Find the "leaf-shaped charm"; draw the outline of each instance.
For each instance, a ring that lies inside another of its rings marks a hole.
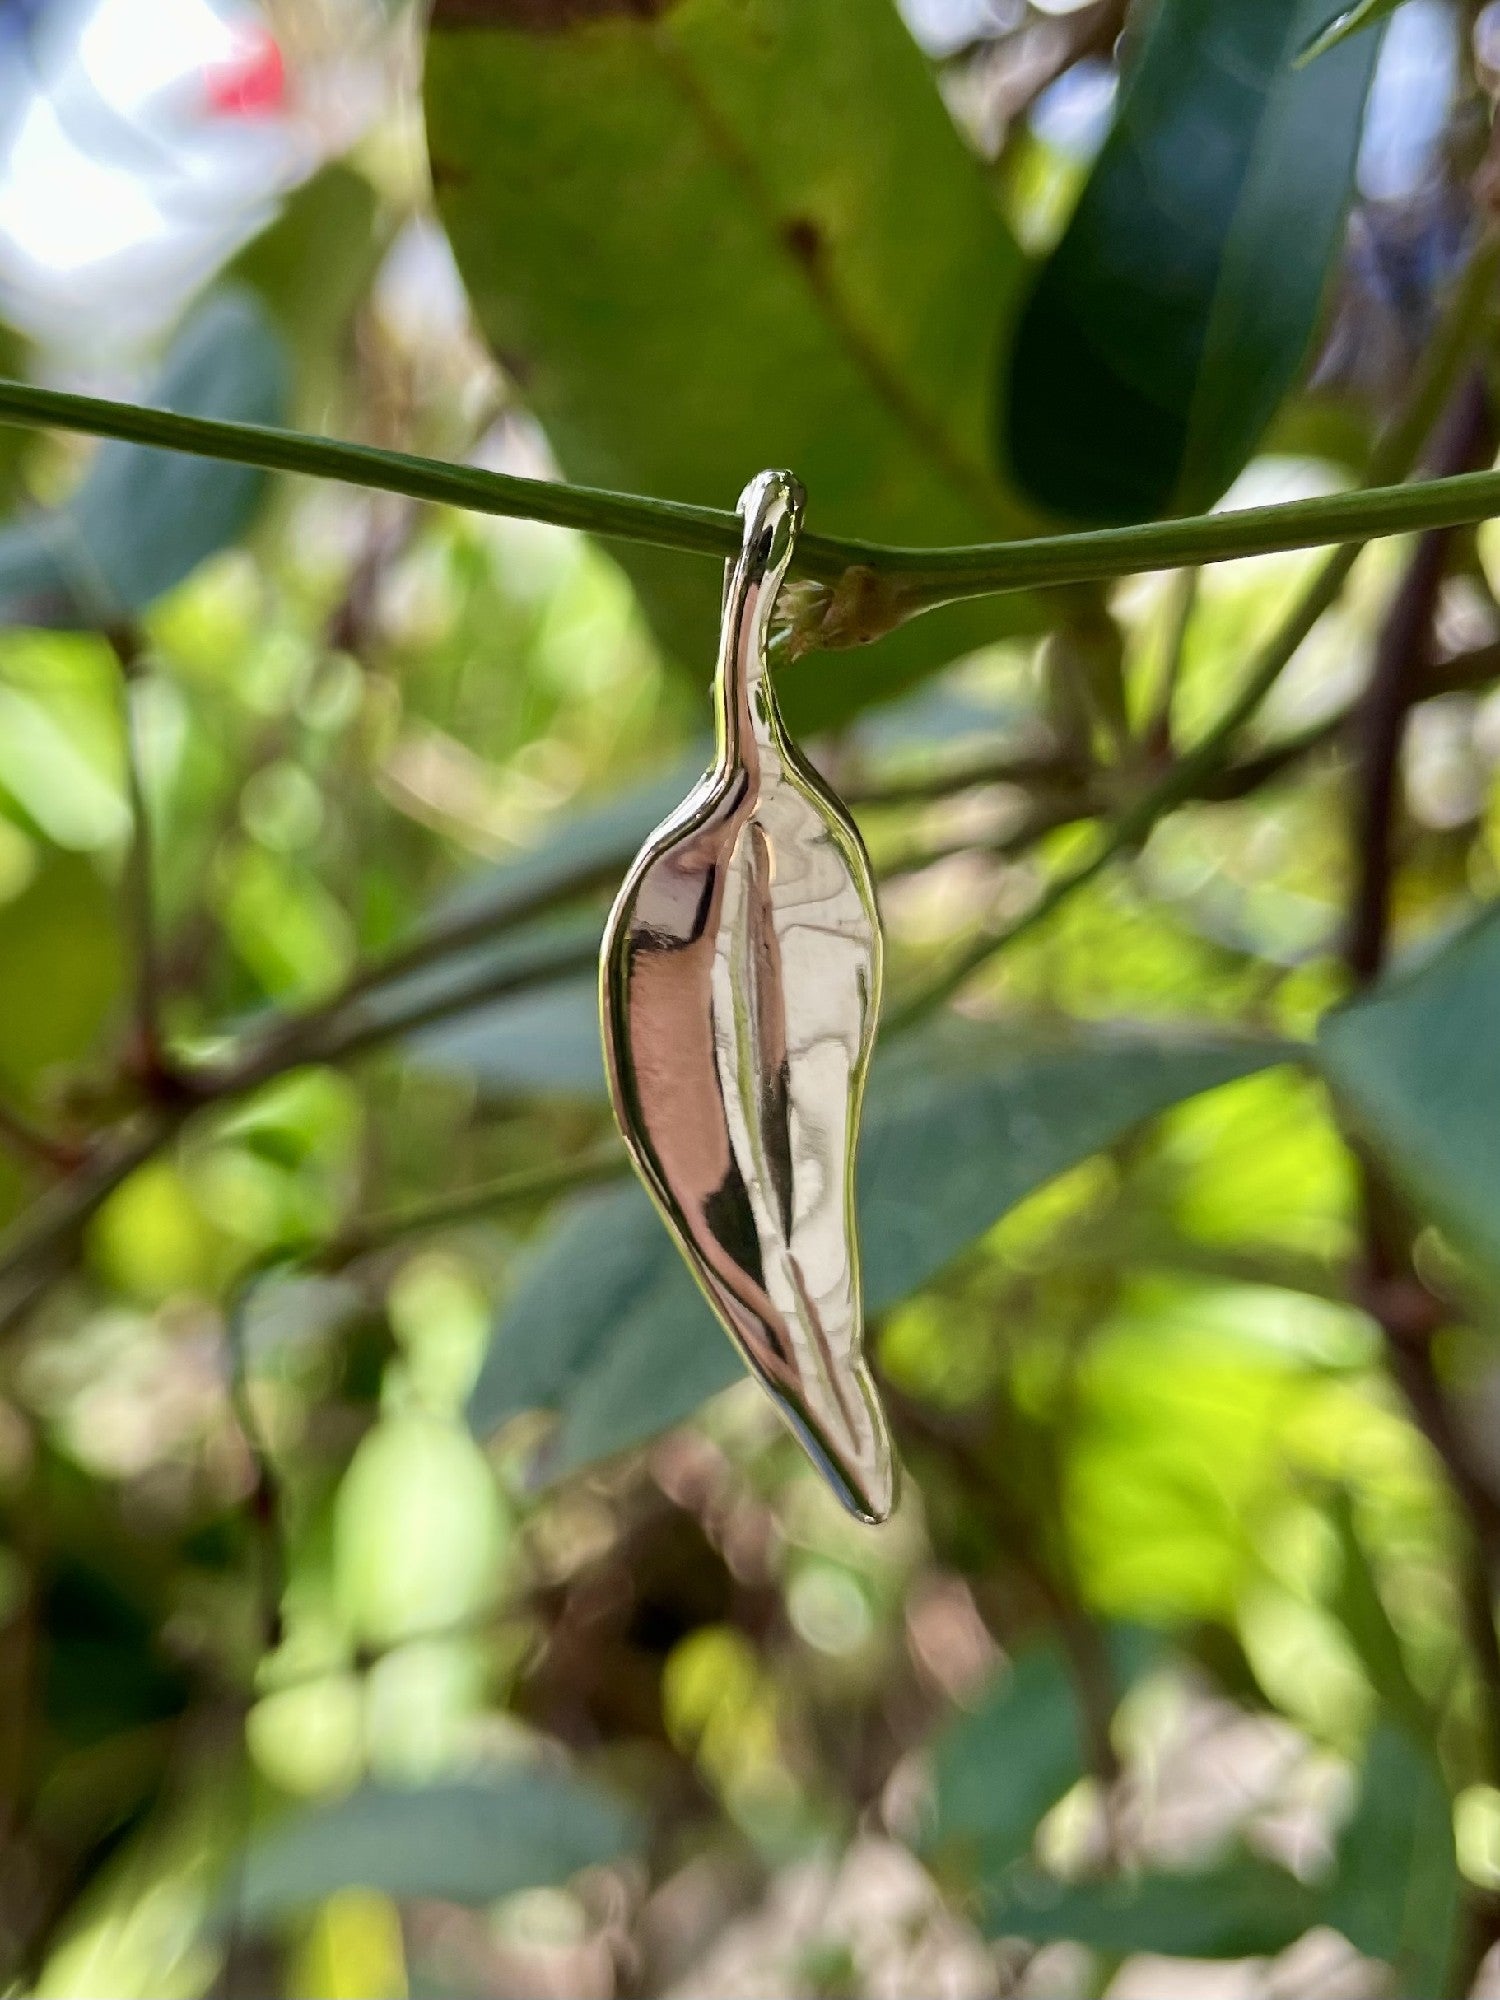
[[[650,838],[628,873],[606,927],[601,972],[603,1039],[616,1114],[638,1170],[720,1320],[844,1503],[866,1520],[884,1520],[894,1503],[894,1465],[888,1431],[865,1360],[852,1179],[858,1124],[879,1001],[882,945],[869,862],[854,823],[786,736],[765,662],[769,622],[802,516],[802,489],[788,473],[764,472],[741,497],[745,544],[728,577],[717,675],[718,751],[714,767]]]

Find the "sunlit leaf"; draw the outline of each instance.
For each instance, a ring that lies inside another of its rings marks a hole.
[[[1113,521],[1195,511],[1218,498],[1247,460],[1306,358],[1344,225],[1377,39],[1353,43],[1304,70],[1294,60],[1326,13],[1327,0],[1160,0],[1147,16],[1143,44],[1124,83],[1118,114],[1071,221],[1023,313],[1009,365],[1006,452],[1022,484],[1048,509],[1083,520]]]
[[[984,540],[1014,529],[1019,519],[990,466],[996,351],[1020,274],[1020,257],[890,0],[702,0],[702,4],[542,8],[512,0],[438,0],[427,54],[426,95],[433,185],[481,325],[573,480],[728,506],[758,468],[786,463],[807,483],[812,527],[907,543]],[[1017,599],[919,622],[866,651],[817,659],[786,679],[788,717],[802,726],[833,721],[1030,614]],[[659,634],[701,685],[712,657],[720,587],[715,564],[621,548]]]
[[[112,891],[94,867],[79,855],[49,853],[32,880],[15,899],[0,905],[0,960],[4,995],[0,1010],[0,1088],[22,1091],[50,1066],[84,1056],[101,1030],[121,989],[124,955]]]

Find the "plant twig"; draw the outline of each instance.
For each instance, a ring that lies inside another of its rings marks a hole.
[[[283,1607],[289,1580],[288,1544],[284,1497],[274,1458],[255,1411],[248,1381],[246,1317],[256,1291],[269,1273],[264,1268],[249,1275],[238,1287],[225,1313],[225,1335],[229,1364],[229,1400],[253,1474],[246,1502],[254,1571],[254,1594],[259,1619],[258,1648],[260,1662],[280,1649],[283,1635]],[[225,2000],[235,1984],[234,1971],[244,1931],[243,1899],[251,1817],[249,1786],[237,1850],[230,1867],[227,1934],[214,1989],[215,2000]]]
[[[260,1269],[240,1285],[225,1314],[225,1338],[229,1361],[229,1400],[254,1474],[247,1505],[255,1549],[256,1597],[260,1612],[259,1650],[264,1655],[275,1651],[281,1643],[283,1602],[288,1574],[284,1502],[272,1453],[255,1411],[249,1385],[246,1320],[254,1295],[270,1273]]]
[[[618,1142],[612,1142],[545,1168],[520,1170],[451,1194],[441,1195],[350,1224],[311,1256],[310,1266],[321,1271],[336,1271],[405,1237],[451,1226],[510,1208],[543,1204],[559,1195],[618,1179],[628,1171],[628,1159]]]
[[[1179,571],[1173,579],[1161,671],[1143,733],[1143,740],[1149,755],[1170,757],[1173,746],[1172,716],[1175,700],[1183,669],[1191,627],[1199,596],[1200,572],[1194,566]]]
[[[158,940],[154,886],[154,853],[136,703],[143,654],[142,637],[134,626],[114,625],[105,634],[118,662],[124,764],[131,828],[124,878],[124,901],[132,948],[135,990],[133,1065],[147,1081],[161,1074],[165,1059],[161,1025]]]
[[[55,1173],[72,1173],[82,1163],[83,1150],[65,1139],[59,1138],[42,1130],[8,1104],[0,1101],[0,1141],[21,1158],[35,1162]]]
[[[0,1238],[0,1330],[7,1329],[28,1306],[49,1275],[53,1262],[70,1251],[89,1219],[131,1172],[154,1156],[185,1114],[177,1112],[135,1122],[95,1147],[77,1170],[49,1189]]]
[[[1177,568],[1479,522],[1500,510],[1500,472],[1485,472],[1407,483],[1375,483],[1354,492],[1139,525],[975,545],[929,548],[891,546],[809,532],[799,539],[795,564],[801,575],[835,587],[864,575],[877,580],[880,629],[943,603],[1023,589],[1105,580],[1149,570]],[[334,480],[483,513],[516,517],[720,559],[736,554],[742,530],[737,516],[727,510],[538,480],[259,425],[226,422],[0,380],[0,423],[61,429],[277,471]],[[809,643],[845,640],[851,635],[826,618],[808,623]]]
[[[1081,763],[1060,746],[985,752],[892,779],[842,784],[839,789],[844,801],[852,806],[883,807],[924,803],[983,786],[1006,785],[1027,788],[1039,785],[1075,784],[1088,775]]]

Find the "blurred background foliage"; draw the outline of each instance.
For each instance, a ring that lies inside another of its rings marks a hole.
[[[605,900],[640,840],[702,762],[719,577],[712,562],[179,457],[0,429],[0,1992],[44,1996],[868,1996],[1278,2000],[1500,1993],[1500,1369],[1500,603],[1495,528],[1300,555],[964,603],[783,670],[785,704],[868,834],[890,937],[893,1019],[872,1080],[860,1193],[873,1345],[906,1470],[898,1515],[878,1533],[847,1520],[742,1373],[622,1163],[605,1106],[591,969]],[[1090,0],[444,0],[431,13],[374,0],[0,0],[0,299],[6,372],[49,383],[721,507],[762,464],[797,468],[818,530],[910,545],[991,541],[1492,463],[1500,12],[1462,0]],[[1220,756],[1183,762],[1257,671],[1269,696]]]

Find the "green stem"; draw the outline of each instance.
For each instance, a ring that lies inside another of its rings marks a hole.
[[[452,1194],[443,1195],[352,1224],[308,1260],[319,1271],[336,1270],[401,1238],[481,1218],[502,1209],[543,1204],[559,1195],[616,1180],[628,1171],[628,1159],[618,1141],[610,1141],[588,1152],[543,1168],[520,1170]]]
[[[1119,576],[1474,523],[1500,511],[1500,472],[1488,471],[1442,479],[1370,486],[1359,491],[1183,519],[991,544],[934,548],[888,546],[809,533],[800,538],[796,561],[800,573],[832,585],[852,570],[871,570],[884,581],[890,618],[906,617],[946,602],[1033,587],[1100,581]],[[0,423],[60,429],[288,473],[334,480],[484,513],[519,517],[720,559],[738,551],[741,524],[728,510],[536,480],[264,426],[232,423],[83,396],[12,381],[0,381]]]

